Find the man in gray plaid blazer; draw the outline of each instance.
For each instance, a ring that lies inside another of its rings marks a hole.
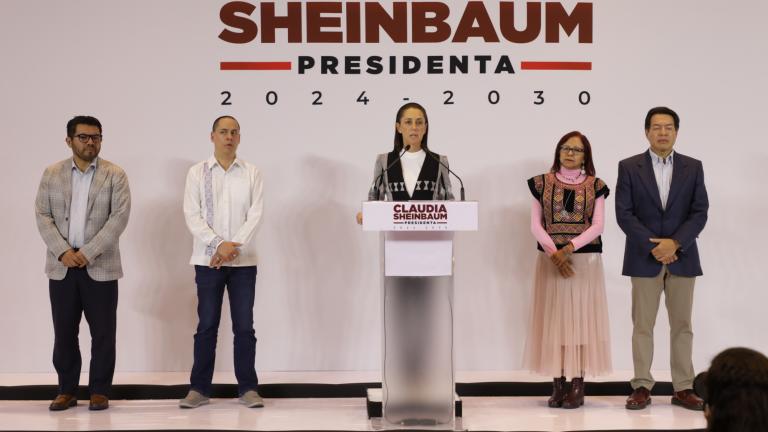
[[[66,409],[77,404],[76,396],[81,368],[81,359],[78,337],[79,325],[83,312],[89,325],[92,341],[89,385],[91,410],[106,409],[115,366],[116,318],[118,291],[117,279],[123,276],[119,248],[119,237],[127,225],[130,208],[130,193],[126,174],[119,166],[98,157],[102,140],[102,126],[95,117],[77,116],[68,122],[66,143],[72,150],[72,157],[51,165],[44,171],[39,187],[35,204],[36,219],[39,232],[47,247],[45,271],[49,279],[49,288],[55,336],[53,362],[58,375],[59,394],[49,408],[55,411]]]

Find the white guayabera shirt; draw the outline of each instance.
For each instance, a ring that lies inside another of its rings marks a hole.
[[[261,174],[255,166],[237,158],[226,172],[213,156],[191,167],[187,175],[183,207],[187,226],[194,238],[190,264],[207,266],[220,243],[226,241],[241,243],[240,252],[235,260],[222,264],[226,266],[253,266],[257,264],[257,253],[252,239],[262,220],[263,206],[263,184]]]

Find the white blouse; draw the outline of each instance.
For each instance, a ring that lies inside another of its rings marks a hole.
[[[416,152],[405,152],[401,160],[404,182],[408,193],[412,197],[421,170],[426,157],[426,153],[423,149]]]

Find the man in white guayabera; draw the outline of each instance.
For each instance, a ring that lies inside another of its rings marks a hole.
[[[186,223],[194,238],[190,264],[194,265],[198,300],[198,325],[194,340],[194,362],[190,378],[191,385],[187,396],[178,403],[183,408],[196,408],[209,402],[215,359],[216,344],[224,292],[228,293],[234,338],[234,366],[238,387],[239,401],[247,407],[263,407],[263,401],[257,391],[258,380],[255,368],[255,350],[256,340],[253,325],[253,313],[257,267],[257,257],[253,237],[261,222],[263,205],[263,185],[260,171],[249,163],[237,158],[236,153],[241,138],[239,122],[232,116],[222,116],[215,120],[211,134],[214,156],[191,167],[187,175],[184,200],[184,211]]]

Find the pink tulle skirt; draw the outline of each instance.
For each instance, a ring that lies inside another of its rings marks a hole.
[[[578,253],[571,256],[575,276],[563,279],[556,267],[544,253],[540,252],[537,259],[532,298],[533,302],[524,363],[529,370],[550,377],[570,377],[603,375],[611,372],[610,336],[602,259],[600,253]]]

